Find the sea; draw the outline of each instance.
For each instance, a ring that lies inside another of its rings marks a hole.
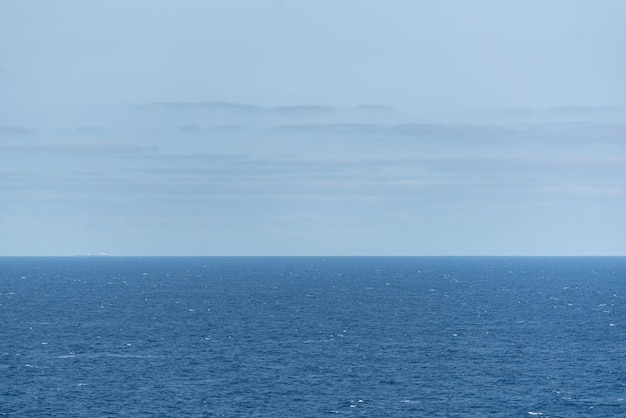
[[[104,257],[0,257],[0,417],[334,417],[626,417],[626,257]]]

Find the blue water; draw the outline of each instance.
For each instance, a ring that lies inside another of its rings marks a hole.
[[[0,415],[26,417],[93,417],[100,416],[205,417],[218,416],[285,417],[350,416],[481,417],[607,417],[626,416],[626,258],[395,258],[391,257],[369,258],[156,258],[72,257],[64,258],[0,258]]]

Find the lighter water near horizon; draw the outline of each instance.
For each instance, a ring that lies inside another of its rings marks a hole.
[[[0,257],[0,416],[116,417],[263,417],[372,416],[459,417],[626,417],[626,257],[110,257]]]

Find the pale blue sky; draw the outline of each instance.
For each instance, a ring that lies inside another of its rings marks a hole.
[[[318,0],[314,1],[246,0],[106,0],[0,0],[0,255],[66,255],[103,252],[122,255],[626,255],[626,53],[625,1],[528,0],[520,1]]]

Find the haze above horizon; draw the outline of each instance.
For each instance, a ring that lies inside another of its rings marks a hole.
[[[366,0],[295,2],[276,0],[153,0],[91,2],[26,0],[0,2],[0,256],[79,254],[158,255],[626,255],[626,82],[625,26],[626,1],[592,1],[488,0],[462,1]]]

